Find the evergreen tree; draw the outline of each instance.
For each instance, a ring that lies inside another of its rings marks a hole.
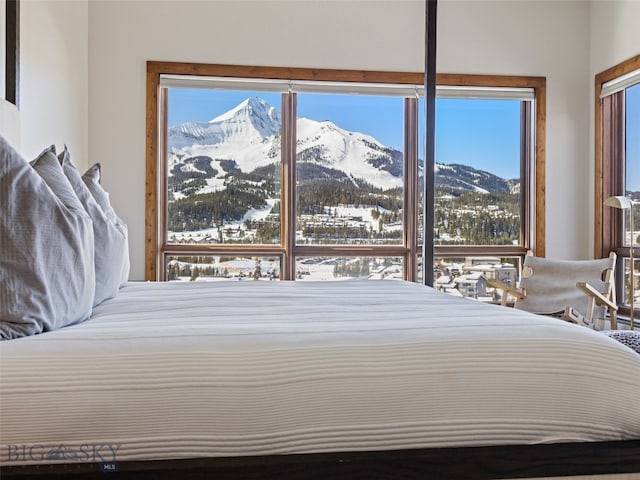
[[[256,258],[255,262],[255,266],[253,274],[253,278],[254,280],[258,280],[260,279],[262,275],[261,266],[261,260],[260,258]]]
[[[196,280],[200,275],[200,270],[197,266],[192,269],[192,274],[190,280],[191,282],[196,281]]]

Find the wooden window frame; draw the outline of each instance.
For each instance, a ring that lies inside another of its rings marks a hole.
[[[424,73],[242,66],[148,61],[147,65],[146,158],[146,178],[145,279],[152,281],[164,280],[164,260],[166,256],[195,255],[279,256],[284,259],[281,279],[295,280],[295,258],[303,256],[356,256],[402,257],[404,261],[404,280],[417,281],[417,256],[423,252],[417,237],[417,186],[417,162],[410,160],[417,157],[417,138],[405,136],[405,176],[409,177],[405,184],[405,219],[403,245],[295,245],[295,229],[289,227],[296,222],[293,198],[295,183],[295,170],[291,161],[295,156],[294,135],[283,138],[282,177],[283,186],[281,204],[281,245],[168,245],[165,237],[167,176],[165,159],[167,148],[167,98],[159,84],[161,74],[257,79],[294,80],[420,85],[424,79]],[[533,88],[535,93],[535,178],[527,177],[521,180],[534,189],[534,209],[530,210],[535,217],[533,231],[528,232],[521,246],[455,246],[434,248],[434,256],[457,255],[523,256],[529,248],[539,255],[544,255],[545,202],[544,198],[546,91],[546,80],[541,77],[490,76],[480,75],[437,74],[436,79],[438,85]],[[417,122],[418,100],[405,99],[405,122]],[[296,94],[283,96],[283,118],[295,111]],[[522,221],[531,221],[528,214]]]
[[[594,102],[595,107],[594,136],[595,170],[594,201],[594,254],[596,258],[603,258],[613,251],[618,255],[618,272],[621,272],[624,259],[629,257],[629,245],[624,246],[623,224],[624,210],[603,207],[603,201],[611,196],[625,195],[624,134],[624,109],[622,92],[615,93],[604,99],[600,98],[604,84],[640,68],[640,54],[633,57],[595,75]],[[624,301],[623,275],[618,274],[616,280],[617,297],[619,301]],[[620,314],[629,315],[629,307],[621,306]],[[637,259],[640,252],[640,247],[634,247],[634,253]]]
[[[521,204],[521,246],[480,246],[468,245],[434,246],[434,257],[494,256],[503,257],[517,256],[523,259],[529,249],[537,256],[545,256],[545,201],[546,103],[546,79],[541,77],[498,76],[486,75],[451,74],[437,74],[437,85],[454,85],[476,87],[491,87],[532,88],[535,93],[535,126],[529,124],[530,112],[525,111],[530,107],[522,107],[522,130],[533,129],[533,138],[522,133],[521,154],[526,160],[521,168],[521,188],[525,189],[523,198],[533,199],[534,205]],[[534,176],[529,175],[533,169]]]
[[[640,68],[640,54],[595,75],[594,99],[595,111],[594,149],[595,155],[595,192],[594,196],[595,228],[595,258],[606,256],[613,249],[620,245],[621,241],[620,235],[622,214],[609,208],[604,208],[603,203],[606,198],[615,195],[624,195],[624,167],[620,150],[622,132],[617,131],[615,138],[611,138],[610,132],[605,128],[608,122],[619,120],[608,118],[607,109],[603,107],[603,102],[600,96],[604,84],[621,76]]]
[[[5,100],[19,107],[19,95],[20,35],[20,4],[19,0],[6,0],[6,16],[5,21],[6,25],[5,66]]]

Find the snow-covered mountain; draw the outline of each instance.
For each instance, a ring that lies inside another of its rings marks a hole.
[[[519,180],[506,180],[488,172],[476,169],[467,165],[455,164],[435,164],[435,175],[436,187],[443,187],[457,190],[476,191],[480,193],[496,192],[503,193],[519,193],[520,189],[520,184]]]
[[[169,172],[194,170],[192,158],[209,157],[211,169],[218,172],[217,178],[221,179],[229,170],[225,166],[231,162],[235,167],[246,173],[273,163],[278,158],[280,149],[280,117],[276,109],[260,98],[252,97],[207,123],[189,122],[169,129],[168,145],[170,154]],[[300,117],[297,121],[297,143],[296,147],[299,164],[310,163],[324,168],[325,172],[335,170],[352,179],[362,179],[381,188],[390,188],[400,186],[402,182],[402,153],[383,145],[371,136],[356,132],[347,131],[328,121],[319,122]],[[220,183],[211,181],[210,186]]]
[[[259,97],[251,97],[230,110],[204,123],[189,122],[169,129],[169,176],[184,176],[183,189],[177,189],[177,198],[194,193],[204,193],[224,188],[226,176],[233,171],[248,173],[274,163],[280,156],[280,116],[277,110]],[[364,181],[379,188],[386,189],[402,186],[403,157],[401,152],[384,145],[371,136],[346,130],[329,121],[317,121],[305,118],[299,118],[296,125],[297,135],[296,145],[299,180],[319,175],[359,185]],[[511,192],[520,187],[487,172],[462,165],[447,165],[437,164],[438,186],[482,192],[492,191]]]
[[[301,117],[297,122],[297,159],[299,165],[307,162],[343,172],[352,180],[363,179],[369,183],[383,189],[402,186],[403,157],[401,152],[383,145],[374,138],[363,133],[347,131],[328,121],[319,122]]]
[[[232,142],[236,142],[240,139],[244,142],[250,142],[261,141],[278,133],[280,122],[279,114],[276,109],[257,97],[252,97],[244,101],[232,109],[206,123],[189,122],[169,129],[169,147],[176,152],[195,145],[214,145]]]

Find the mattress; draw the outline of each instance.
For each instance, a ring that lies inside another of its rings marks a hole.
[[[85,323],[30,337],[2,342],[0,346],[0,458],[3,465],[63,462],[98,462],[347,451],[640,439],[640,409],[628,407],[640,401],[640,355],[599,332],[550,318],[445,295],[422,285],[393,281],[295,282],[248,281],[208,283],[130,283],[114,298],[95,308],[91,319]]]

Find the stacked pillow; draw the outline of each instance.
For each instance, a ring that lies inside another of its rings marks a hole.
[[[62,164],[56,156],[54,147],[47,148],[30,165],[0,135],[0,339],[11,339],[41,333],[84,321],[90,317],[93,306],[107,298],[114,296],[128,275],[129,264],[126,226],[119,219],[109,222],[112,209],[107,213],[94,198],[94,203],[83,193],[92,192],[88,186],[84,192],[77,183],[67,150],[61,156]]]
[[[100,176],[100,167],[97,163],[82,177],[72,162],[67,147],[59,156],[63,171],[79,200],[92,221],[95,245],[95,293],[93,307],[105,300],[116,296],[120,287],[127,281],[129,272],[128,232],[125,224],[115,213],[109,202],[108,195],[102,188],[99,182]]]

